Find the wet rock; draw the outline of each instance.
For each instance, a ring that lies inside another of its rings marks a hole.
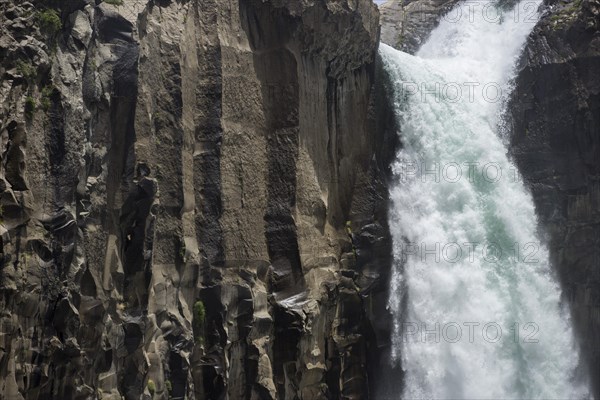
[[[594,386],[595,396],[599,397],[600,356],[598,339],[600,335],[599,302],[594,293],[600,292],[600,273],[598,267],[600,256],[600,213],[598,213],[600,164],[600,78],[597,72],[600,68],[599,2],[594,0],[586,0],[579,2],[559,2],[549,1],[544,4],[542,18],[529,38],[516,81],[515,93],[509,106],[511,119],[511,152],[532,192],[554,266],[558,272],[566,299],[571,306],[575,328],[585,360],[589,367],[590,380]]]

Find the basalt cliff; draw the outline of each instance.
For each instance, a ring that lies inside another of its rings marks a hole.
[[[561,282],[565,300],[570,304],[575,328],[596,398],[600,398],[600,2],[596,0],[568,1],[547,0],[541,7],[542,17],[530,36],[524,51],[515,81],[515,89],[509,105],[510,139],[511,153],[525,181],[531,189],[542,230],[551,253],[551,260]]]
[[[405,51],[415,52],[456,0],[390,1],[379,10],[369,0],[0,0],[0,399],[375,399],[400,393],[402,374],[388,363],[390,322],[387,306],[392,254],[388,224],[388,169],[398,144],[398,130],[387,94],[386,76],[376,58],[379,40]],[[545,0],[541,19],[529,38],[517,72],[507,114],[511,152],[532,194],[575,324],[592,382],[600,383],[600,182],[600,45],[598,0]]]
[[[9,399],[222,399],[366,398],[372,393],[388,332],[386,310],[390,247],[387,223],[386,165],[393,152],[386,129],[377,123],[375,65],[380,30],[377,7],[368,0],[271,0],[85,0],[20,2],[0,0],[0,135],[1,141],[0,398]]]

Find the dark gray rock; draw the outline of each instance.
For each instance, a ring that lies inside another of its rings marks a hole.
[[[371,395],[389,330],[383,302],[390,263],[390,248],[386,212],[386,169],[393,152],[383,139],[391,134],[376,123],[375,59],[379,36],[378,12],[372,1],[224,1],[208,0],[135,2],[127,0],[119,7],[104,2],[83,0],[19,3],[0,0],[0,154],[1,253],[0,280],[0,398],[38,399],[259,398],[365,398]],[[55,36],[38,32],[38,15],[47,8],[55,9],[62,25]],[[355,232],[347,233],[347,221]]]
[[[389,0],[380,6],[381,20],[381,41],[399,50],[411,53],[415,53],[428,37],[432,30],[438,25],[440,21],[458,2],[458,0]]]
[[[514,95],[509,107],[512,121],[511,152],[533,194],[538,214],[551,251],[552,261],[561,280],[566,299],[570,304],[583,355],[587,362],[596,397],[600,396],[600,256],[600,75],[600,3],[596,0],[577,1],[549,1],[545,3],[543,17],[535,28],[528,41],[518,75]]]

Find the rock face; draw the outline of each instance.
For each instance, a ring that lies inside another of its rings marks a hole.
[[[154,0],[144,3],[125,0],[121,7],[89,0],[22,2],[0,0],[0,129],[2,149],[0,170],[2,261],[0,269],[0,397],[8,399],[240,398],[267,399],[367,398],[372,391],[388,329],[385,309],[391,252],[387,229],[385,173],[393,150],[386,141],[391,127],[375,124],[375,57],[379,35],[378,11],[371,1]]]
[[[529,38],[516,82],[515,95],[509,107],[513,125],[511,143],[512,153],[532,191],[540,220],[547,234],[553,262],[557,268],[567,299],[571,305],[575,326],[579,334],[583,354],[587,357],[596,398],[600,397],[600,257],[600,3],[596,0],[583,0],[570,2],[549,1],[545,4],[543,17]]]
[[[380,6],[381,20],[381,41],[399,50],[412,54],[416,52],[425,41],[431,32],[459,0],[389,0]],[[453,20],[467,17],[457,14],[447,17]]]

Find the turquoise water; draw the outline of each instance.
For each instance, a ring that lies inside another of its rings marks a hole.
[[[576,373],[579,360],[568,311],[560,302],[560,288],[552,274],[547,250],[538,238],[536,214],[531,196],[524,186],[499,134],[504,102],[510,92],[515,63],[537,18],[538,3],[522,2],[516,9],[500,12],[490,2],[462,3],[442,22],[414,57],[382,44],[380,54],[393,83],[397,118],[401,127],[402,147],[393,166],[396,182],[391,192],[390,225],[394,241],[395,269],[391,285],[390,308],[395,318],[392,356],[405,372],[404,398],[469,399],[560,399],[589,398],[588,386]]]

